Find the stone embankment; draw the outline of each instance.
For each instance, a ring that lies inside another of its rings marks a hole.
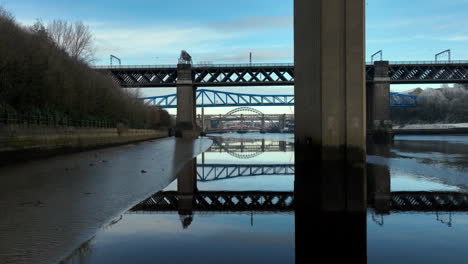
[[[20,160],[51,155],[115,145],[166,137],[169,135],[168,129],[131,129],[121,126],[114,128],[90,128],[37,126],[12,124],[13,125],[0,125],[0,165]]]

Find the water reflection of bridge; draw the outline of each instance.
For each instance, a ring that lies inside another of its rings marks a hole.
[[[243,212],[247,211],[270,212],[289,212],[294,211],[295,207],[294,202],[294,192],[249,191],[200,191],[193,194],[192,210],[206,212]],[[389,201],[389,212],[464,212],[468,212],[468,193],[452,192],[392,192]],[[131,211],[136,212],[156,212],[179,211],[179,207],[180,199],[185,197],[176,191],[168,191],[166,192],[159,192],[132,208]],[[369,208],[373,208],[374,204],[369,204]]]
[[[256,176],[277,175],[294,175],[294,164],[197,164],[197,180],[201,182],[215,181],[220,180],[230,179],[240,177]]]
[[[214,142],[212,146],[206,152],[230,152],[228,153],[237,152],[279,152],[294,151],[294,143],[285,141],[273,141],[262,139],[253,139],[235,138],[231,139],[227,138],[213,138]]]

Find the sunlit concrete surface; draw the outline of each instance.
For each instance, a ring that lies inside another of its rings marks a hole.
[[[92,237],[98,229],[109,224],[121,214],[142,200],[167,186],[183,166],[211,145],[211,141],[207,139],[187,140],[168,138],[147,142],[62,156],[19,164],[0,168],[0,259],[0,263],[56,263],[63,259],[84,242]]]

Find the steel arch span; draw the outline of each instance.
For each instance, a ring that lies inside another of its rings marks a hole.
[[[196,95],[197,107],[221,107],[260,106],[294,106],[294,95],[288,95],[276,94],[270,95],[250,94],[226,92],[204,89],[198,89]],[[157,106],[164,108],[177,108],[177,94],[169,94],[166,95],[140,98],[150,105]],[[390,93],[390,107],[412,107],[416,106],[416,102],[417,96],[397,93]]]

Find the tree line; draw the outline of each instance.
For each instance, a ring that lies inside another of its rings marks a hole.
[[[395,125],[414,124],[443,123],[468,123],[468,89],[461,85],[457,85],[453,88],[428,89],[422,90],[417,99],[417,106],[415,107],[400,108],[396,107],[391,108],[391,117]]]
[[[111,120],[125,123],[129,125],[136,124],[148,127],[158,125],[168,125],[169,115],[164,111],[153,106],[145,105],[143,101],[138,99],[138,91],[119,88],[111,78],[92,69],[88,65],[94,58],[93,38],[87,26],[80,22],[72,23],[57,20],[45,25],[39,20],[32,26],[22,26],[18,24],[13,16],[4,9],[0,7],[0,111],[14,111],[23,113],[46,114],[77,119]]]

